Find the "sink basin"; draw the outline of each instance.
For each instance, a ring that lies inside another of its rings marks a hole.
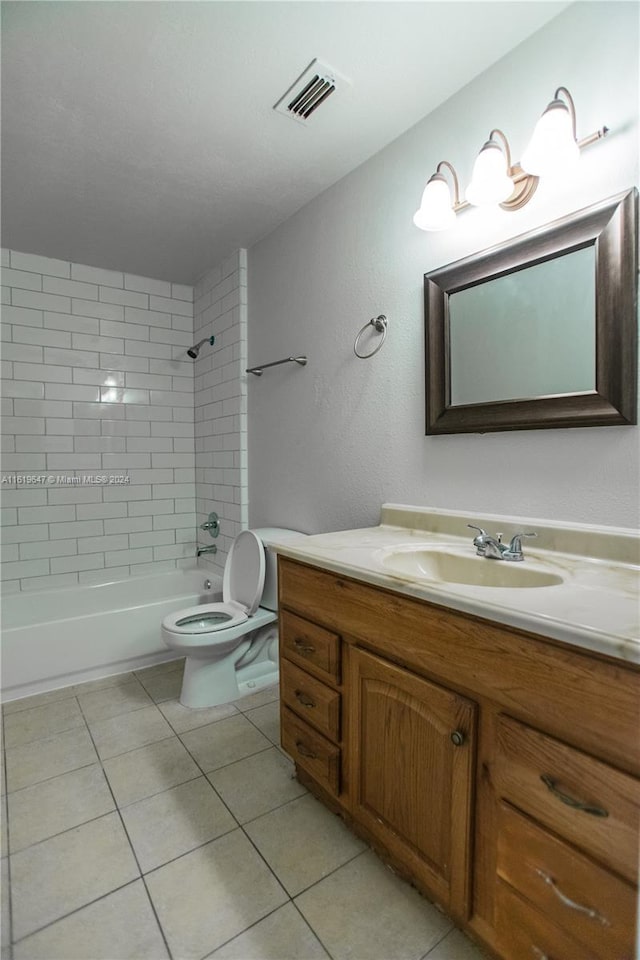
[[[522,562],[496,561],[452,549],[420,546],[422,547],[403,547],[381,552],[378,558],[384,567],[393,572],[417,579],[495,588],[523,588],[546,587],[561,584],[564,578],[554,572],[527,565],[527,561]]]

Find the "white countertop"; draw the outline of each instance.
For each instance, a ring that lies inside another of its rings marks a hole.
[[[382,507],[380,526],[321,534],[269,543],[279,554],[387,589],[624,660],[640,664],[640,538],[631,530],[585,525],[567,525],[541,520],[490,515],[472,516],[458,512],[387,504]],[[487,587],[434,580],[391,569],[384,563],[390,549],[445,546],[449,552],[481,564],[496,563],[506,567],[508,562],[476,557],[472,541],[475,531],[465,529],[468,521],[483,527],[491,534],[502,530],[505,542],[519,530],[537,531],[538,539],[522,541],[526,560],[507,566],[556,573],[563,582],[547,587]]]

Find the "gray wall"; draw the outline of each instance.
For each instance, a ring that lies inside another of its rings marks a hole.
[[[424,433],[424,350],[422,274],[631,187],[638,182],[638,6],[630,3],[579,3],[570,8],[391,145],[319,197],[249,251],[249,358],[251,365],[302,352],[309,356],[308,367],[282,366],[249,383],[249,466],[250,524],[279,524],[312,532],[377,523],[380,503],[390,501],[465,510],[514,514],[579,522],[632,526],[638,522],[638,427],[591,428],[425,438]],[[559,84],[568,86],[576,100],[579,138],[607,123],[612,135],[583,152],[578,172],[567,181],[543,182],[531,203],[517,214],[472,209],[460,215],[455,230],[439,234],[420,233],[411,222],[426,180],[440,159],[452,161],[466,186],[476,154],[493,126],[500,126],[510,139],[515,159],[520,156],[537,119]],[[390,318],[387,343],[371,361],[356,360],[352,350],[354,336],[365,321],[382,312]]]

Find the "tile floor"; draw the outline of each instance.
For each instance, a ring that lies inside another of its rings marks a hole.
[[[279,748],[277,686],[226,706],[194,711],[178,704],[183,663],[175,662],[10,703],[3,707],[2,812],[2,960],[322,960],[481,960],[481,953],[433,906],[390,872],[378,858],[295,780],[292,764]]]

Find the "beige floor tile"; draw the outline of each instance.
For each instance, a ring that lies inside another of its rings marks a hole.
[[[435,947],[427,954],[428,960],[487,960],[486,955],[465,936],[461,931],[454,929]]]
[[[272,702],[279,699],[279,684],[274,684],[255,693],[246,696],[238,700],[234,701],[234,705],[243,712],[248,711]]]
[[[205,773],[241,759],[269,747],[270,743],[243,715],[239,714],[181,735],[182,741]]]
[[[138,880],[87,906],[21,941],[14,949],[14,960],[105,960],[166,960],[168,953],[142,881]]]
[[[174,699],[159,703],[158,707],[173,728],[179,734],[237,714],[237,708],[232,704],[226,704],[207,708],[195,709],[183,706],[178,700]]]
[[[78,701],[85,717],[88,722],[115,717],[151,705],[152,701],[140,683],[134,678],[130,682],[109,687],[78,694]]]
[[[158,674],[152,677],[145,678],[141,678],[141,682],[152,700],[157,703],[179,698],[182,686],[182,670],[175,670],[171,672]]]
[[[296,904],[311,927],[335,960],[390,960],[420,960],[451,928],[451,922],[418,894],[413,888],[393,874],[371,851],[367,851],[297,897]]]
[[[246,823],[306,793],[306,789],[295,779],[295,769],[293,764],[274,747],[208,774],[209,779],[240,823]]]
[[[150,894],[173,955],[181,960],[199,960],[287,901],[286,894],[241,830],[236,830],[160,868],[147,876],[146,880]]]
[[[79,707],[75,697],[36,707],[5,717],[5,748],[21,746],[75,728],[84,728],[85,724]]]
[[[9,895],[9,883],[8,860],[4,857],[0,862],[1,867],[0,878],[0,897],[1,905],[0,928],[0,942],[3,947],[8,945],[10,941],[10,918]]]
[[[32,844],[48,838],[112,811],[115,807],[112,796],[102,770],[97,763],[25,788],[10,794],[8,798],[11,852],[14,853]]]
[[[97,756],[88,732],[85,728],[79,728],[23,746],[6,750],[7,778],[8,791],[12,791],[50,778],[97,761]]]
[[[74,686],[69,686],[63,688],[10,701],[3,704],[3,712],[6,717],[14,713],[70,698],[75,695]]]
[[[211,954],[210,960],[327,960],[328,955],[305,921],[300,915],[293,904],[289,903],[280,908]]]
[[[0,795],[4,796],[6,792],[6,781],[5,758],[4,751],[0,749]]]
[[[137,670],[135,672],[136,677],[142,681],[146,678],[176,671],[177,670],[184,671],[185,658],[176,658],[178,659],[167,660],[157,664]]]
[[[365,845],[348,830],[341,820],[308,794],[289,803],[253,821],[245,826],[246,831],[289,894],[293,896],[320,880],[365,849]]]
[[[123,820],[143,873],[150,871],[236,828],[237,824],[205,777],[201,777],[126,807],[122,812]]]
[[[140,876],[136,864],[118,815],[112,813],[23,850],[11,857],[11,885],[13,928],[14,939],[18,940],[29,934],[125,884]]]
[[[104,761],[104,768],[118,805],[122,807],[134,802],[155,795],[181,783],[201,776],[200,770],[178,738],[174,736],[170,738],[137,749],[108,760]]]
[[[108,719],[88,722],[100,758],[105,760],[153,742],[156,742],[174,735],[172,730],[156,706],[150,706],[130,713]]]
[[[74,689],[75,695],[86,694],[99,690],[129,683],[135,678],[133,672],[126,672],[108,676],[85,682],[75,685]]]
[[[280,706],[279,701],[275,701],[247,712],[245,715],[273,744],[280,745]]]

